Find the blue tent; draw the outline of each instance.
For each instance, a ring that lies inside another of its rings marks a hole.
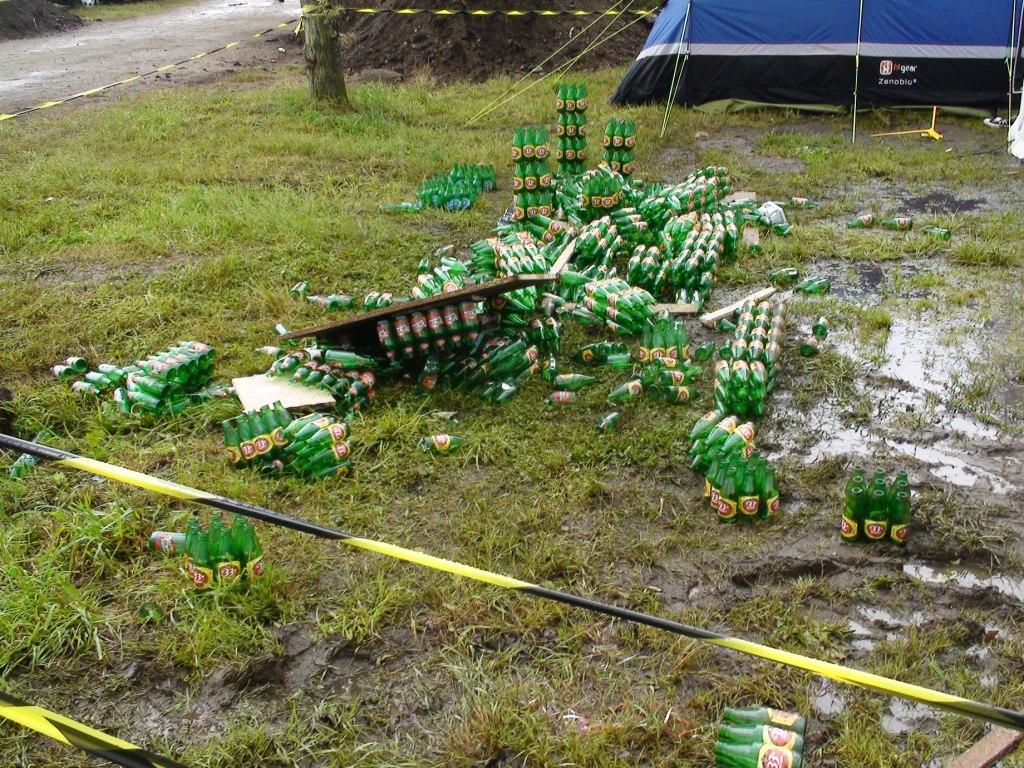
[[[860,106],[907,105],[963,106],[992,109],[1008,106],[1015,85],[1020,86],[1017,64],[1020,55],[1022,0],[743,0],[667,0],[644,46],[610,99],[615,105],[673,101],[688,107],[724,99],[774,104]]]

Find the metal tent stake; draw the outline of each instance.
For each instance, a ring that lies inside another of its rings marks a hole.
[[[916,134],[922,137],[929,137],[935,140],[941,140],[944,136],[936,130],[936,126],[938,107],[934,105],[931,124],[928,128],[889,132],[877,133],[871,135],[875,137]]]

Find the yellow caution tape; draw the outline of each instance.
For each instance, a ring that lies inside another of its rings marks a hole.
[[[0,717],[19,724],[57,741],[105,759],[113,763],[131,768],[185,768],[180,763],[156,754],[123,740],[108,735],[64,716],[20,700],[0,691]]]

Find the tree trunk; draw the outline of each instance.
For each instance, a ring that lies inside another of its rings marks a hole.
[[[303,27],[305,32],[304,53],[311,94],[317,100],[332,101],[345,106],[349,106],[344,78],[344,71],[338,23],[339,15],[328,8],[320,11],[306,14],[303,18]]]

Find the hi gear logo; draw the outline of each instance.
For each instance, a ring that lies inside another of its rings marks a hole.
[[[917,78],[912,76],[918,71],[918,65],[901,63],[891,60],[886,59],[880,61],[879,68],[879,75],[878,84],[886,86],[912,86],[917,84]]]

